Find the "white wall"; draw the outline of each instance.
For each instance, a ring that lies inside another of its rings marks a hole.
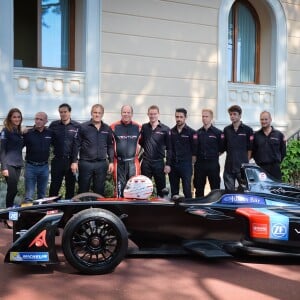
[[[217,35],[218,1],[179,1],[119,0],[103,0],[102,5],[102,74],[101,91],[102,101],[106,109],[105,118],[109,120],[118,119],[120,107],[127,102],[134,106],[136,120],[143,122],[147,120],[146,115],[147,107],[153,104],[159,104],[161,111],[161,120],[169,125],[174,125],[174,111],[176,107],[185,107],[189,114],[189,124],[198,129],[201,123],[201,108],[208,107],[215,109],[217,92]]]
[[[289,133],[291,134],[296,131],[300,129],[300,0],[288,1],[282,1],[282,2],[288,21],[287,27],[288,33],[288,59],[287,82],[287,110],[289,118]]]
[[[188,124],[197,129],[201,124],[201,108],[210,107],[216,112],[218,105],[223,102],[221,97],[218,104],[218,67],[223,62],[218,59],[219,35],[219,9],[224,2],[220,0],[180,0],[176,1],[134,0],[77,0],[77,25],[79,34],[76,43],[76,67],[80,72],[44,72],[44,70],[28,70],[22,74],[22,69],[13,67],[13,0],[0,1],[0,119],[1,123],[9,108],[17,106],[24,110],[25,119],[29,122],[35,111],[43,109],[48,111],[50,119],[58,118],[57,107],[61,102],[70,102],[74,111],[74,118],[81,120],[89,119],[90,105],[101,101],[105,107],[105,121],[112,122],[120,117],[120,107],[126,103],[133,104],[136,120],[142,122],[147,121],[146,110],[152,104],[158,104],[161,109],[161,120],[170,126],[174,124],[174,111],[176,107],[186,107],[189,113]],[[300,125],[300,79],[300,0],[281,0],[287,23],[287,61],[286,118],[288,135],[299,129]],[[276,80],[273,70],[274,66],[267,66],[262,75],[265,82]],[[217,117],[223,118],[221,124],[229,121],[226,110],[227,104]],[[22,89],[23,75],[29,84],[27,89]],[[59,86],[60,80],[63,88],[60,92],[54,89],[56,82]],[[268,48],[262,51],[262,60],[268,57]],[[44,93],[41,89],[43,79],[48,86]],[[271,77],[264,73],[266,69],[271,69]],[[250,0],[254,3],[259,3],[263,0]]]

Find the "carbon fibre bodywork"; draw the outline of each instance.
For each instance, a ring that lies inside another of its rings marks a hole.
[[[58,227],[63,228],[62,247],[67,260],[81,272],[89,274],[103,274],[114,269],[126,255],[159,255],[195,253],[205,257],[229,257],[242,254],[272,256],[300,256],[300,189],[274,180],[255,165],[247,164],[242,166],[243,190],[231,192],[223,190],[215,190],[205,197],[196,199],[163,199],[141,200],[99,198],[95,196],[83,197],[79,200],[62,200],[53,198],[36,201],[33,206],[0,210],[0,218],[14,220],[13,244],[6,254],[5,262],[49,264],[58,262],[55,241],[55,235]],[[128,247],[127,240],[133,241],[135,247]]]

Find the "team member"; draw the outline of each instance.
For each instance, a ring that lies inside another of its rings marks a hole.
[[[0,149],[1,171],[2,174],[5,178],[7,185],[6,203],[6,207],[12,207],[14,204],[14,200],[16,195],[18,191],[17,188],[21,170],[23,166],[22,149],[24,144],[23,139],[21,125],[23,120],[21,111],[17,108],[12,108],[8,113],[4,121],[4,127],[1,133],[1,145]]]
[[[180,181],[181,179],[184,196],[187,198],[192,198],[191,188],[192,164],[196,159],[197,139],[197,135],[195,130],[189,127],[186,123],[187,114],[187,110],[183,108],[178,108],[175,112],[176,125],[171,129],[171,147],[172,151],[171,164],[171,170],[169,176],[172,197],[179,194],[179,189]]]
[[[141,134],[140,144],[143,149],[141,168],[141,173],[146,176],[150,178],[154,177],[157,192],[158,196],[163,197],[163,190],[166,186],[166,180],[165,173],[170,173],[170,160],[171,156],[170,131],[169,127],[165,125],[159,121],[159,106],[153,105],[148,108],[148,112],[149,122],[142,125]],[[166,156],[166,164],[164,160]]]
[[[207,177],[209,182],[211,190],[220,188],[220,171],[219,156],[222,151],[224,138],[222,131],[212,125],[213,111],[209,109],[202,109],[202,120],[203,126],[197,131],[198,139],[197,152],[196,161],[194,167],[194,186],[196,190],[195,195],[196,197],[200,197],[204,196],[204,190]]]
[[[228,112],[232,123],[224,128],[224,149],[227,153],[226,157],[223,177],[224,181],[225,188],[228,190],[235,190],[235,181],[237,180],[240,187],[241,179],[241,172],[240,170],[242,163],[248,163],[250,159],[252,154],[253,136],[253,129],[241,122],[242,111],[241,107],[237,105],[232,105],[234,106],[229,107]]]
[[[132,120],[133,112],[133,108],[129,105],[124,105],[121,109],[121,120],[116,122],[111,125],[111,128],[113,132],[114,154],[114,176],[116,188],[116,197],[123,197],[123,193],[126,183],[130,177],[140,174],[140,166],[138,158],[139,147],[138,146],[140,136],[141,126],[137,123]]]
[[[53,150],[54,156],[51,162],[51,180],[49,194],[51,196],[57,196],[59,192],[64,178],[65,180],[65,199],[71,199],[74,195],[76,178],[71,170],[71,163],[77,161],[77,157],[72,157],[72,150],[73,144],[76,139],[80,124],[77,122],[71,119],[71,107],[68,103],[64,103],[59,106],[58,110],[60,115],[60,120],[53,121],[48,128],[53,131]]]
[[[77,172],[79,169],[79,179],[78,177],[79,188],[78,192],[81,193],[88,192],[92,181],[92,191],[104,196],[105,183],[107,171],[113,172],[113,156],[112,133],[110,127],[102,121],[102,119],[104,112],[104,107],[100,104],[94,104],[91,109],[91,120],[81,124],[78,141],[79,147],[75,146],[73,156],[77,158],[79,150],[79,164],[73,162],[71,167],[73,172]],[[107,160],[109,160],[109,164],[108,166]]]
[[[35,116],[35,124],[33,128],[28,130],[24,135],[24,146],[26,146],[26,158],[25,175],[24,173],[25,181],[25,202],[29,202],[33,200],[33,196],[35,192],[35,187],[37,187],[37,199],[43,198],[46,196],[48,180],[49,176],[49,170],[48,161],[50,153],[50,148],[52,141],[53,132],[46,128],[45,126],[48,121],[47,113],[43,112],[38,112]]]
[[[253,157],[257,165],[261,166],[261,167],[276,179],[281,180],[282,176],[281,172],[280,165],[286,154],[286,143],[284,135],[278,130],[271,126],[272,118],[270,113],[264,110],[260,115],[261,129],[254,134],[253,153]]]

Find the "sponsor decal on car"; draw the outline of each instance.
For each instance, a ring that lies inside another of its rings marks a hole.
[[[48,248],[48,246],[46,240],[46,230],[43,230],[42,232],[38,234],[30,244],[29,247],[32,247],[34,245],[37,247],[43,247],[43,246],[47,248]]]
[[[252,225],[252,229],[253,235],[257,236],[262,235],[267,235],[268,233],[268,225],[266,224],[257,223],[253,223]]]
[[[262,172],[260,172],[258,178],[259,176],[259,180],[261,181],[265,181],[267,178],[267,177],[266,173]]]
[[[49,260],[49,252],[10,252],[10,261],[12,262],[16,262],[20,261],[25,262],[48,262]]]
[[[236,211],[237,213],[245,216],[248,218],[250,227],[250,237],[255,238],[260,238],[282,240],[288,240],[289,236],[289,218],[286,216],[269,209],[265,208],[238,208]]]
[[[274,223],[273,225],[272,223],[271,233],[273,238],[280,239],[287,239],[288,234],[288,230],[286,224],[280,223]]]
[[[265,205],[265,199],[262,197],[254,195],[250,195],[234,194],[225,194],[221,199],[221,203],[224,204],[254,204]]]
[[[14,211],[9,211],[9,220],[13,221],[17,221],[18,219],[18,212]]]

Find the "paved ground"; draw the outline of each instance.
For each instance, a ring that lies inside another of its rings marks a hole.
[[[83,300],[87,299],[116,300],[173,300],[232,299],[264,299],[299,299],[300,289],[300,259],[290,261],[284,260],[268,261],[253,261],[249,262],[233,260],[224,260],[211,262],[203,259],[182,257],[178,258],[132,258],[124,260],[113,273],[99,276],[85,276],[79,274],[65,262],[63,256],[60,255],[61,264],[51,268],[23,266],[3,263],[5,253],[11,242],[11,230],[2,228],[4,224],[0,224],[0,300],[23,299],[37,300],[60,299]]]

